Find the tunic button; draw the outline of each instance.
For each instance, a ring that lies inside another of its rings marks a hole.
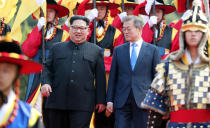
[[[74,72],[74,70],[71,71]]]
[[[75,81],[73,80],[69,81],[72,83]]]
[[[73,63],[76,63],[76,61],[73,61]]]

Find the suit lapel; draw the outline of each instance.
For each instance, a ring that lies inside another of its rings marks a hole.
[[[134,72],[136,67],[136,66],[140,64],[141,64],[142,59],[143,60],[145,52],[148,51],[146,49],[146,45],[143,41],[139,52],[139,53],[136,64],[135,63]]]

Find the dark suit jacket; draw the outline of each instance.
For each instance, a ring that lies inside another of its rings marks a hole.
[[[94,44],[93,43],[85,42],[79,45],[75,45],[72,41],[69,42],[59,43],[54,46],[50,51],[46,64],[44,67],[42,78],[42,85],[47,84],[51,85],[52,89],[52,93],[50,95],[47,99],[46,104],[46,108],[76,110],[93,111],[95,104],[102,103],[100,104],[105,104],[106,94],[106,86],[105,69],[102,52],[101,53],[101,48]]]
[[[155,70],[156,65],[160,62],[161,58],[158,50],[156,46],[143,42],[141,47],[137,61],[133,72],[131,67],[130,60],[130,52],[129,54],[130,47],[130,43],[126,43],[118,47],[116,47],[114,53],[111,68],[109,79],[108,87],[107,102],[113,102],[115,108],[121,108],[125,103],[127,99],[132,87],[133,94],[137,105],[140,107],[141,104],[152,81],[155,76],[156,71]]]

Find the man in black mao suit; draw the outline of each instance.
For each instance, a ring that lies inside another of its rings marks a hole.
[[[141,23],[137,16],[126,16],[123,21],[123,30],[127,43],[124,44],[115,48],[111,68],[109,79],[108,87],[107,102],[107,110],[110,112],[115,112],[115,128],[146,128],[147,126],[148,111],[141,108],[141,104],[152,81],[155,76],[156,70],[155,71],[156,66],[160,61],[160,55],[157,47],[148,43],[145,43],[141,38]]]
[[[91,118],[93,112],[96,107],[99,113],[105,109],[106,87],[105,73],[105,69],[102,52],[101,48],[96,45],[92,43],[86,42],[86,38],[88,34],[88,29],[89,21],[86,17],[82,16],[73,16],[70,20],[71,27],[70,28],[70,35],[71,41],[62,43],[57,43],[50,51],[49,56],[45,65],[42,77],[42,87],[41,89],[42,95],[47,97],[46,106],[49,117],[49,122],[47,122],[46,127],[51,128],[88,128]]]

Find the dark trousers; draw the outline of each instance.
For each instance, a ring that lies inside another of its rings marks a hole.
[[[48,119],[47,120],[45,124],[46,128],[89,128],[91,118],[92,114],[92,112],[84,111],[66,110],[48,109],[46,109],[46,113],[48,113],[44,116]]]
[[[114,113],[113,113],[108,117],[106,117],[105,112],[107,110],[102,111],[104,112],[98,113],[96,112],[99,110],[96,110],[95,115],[95,128],[114,128]],[[106,72],[106,78],[107,84],[108,82],[109,76],[109,72]],[[108,88],[108,84],[106,86],[106,90]]]
[[[110,114],[112,115],[108,117],[105,116],[105,111],[104,111],[100,113],[97,113],[96,111],[95,116],[95,128],[114,128],[114,114]]]
[[[131,91],[127,100],[125,104],[122,108],[116,108],[115,111],[115,128],[147,128],[148,115],[149,115],[148,111],[146,109],[142,109],[138,107],[135,101],[133,94],[133,92]]]
[[[47,122],[49,122],[48,115],[47,117],[47,112],[45,106],[47,98],[45,97],[43,97],[42,106],[42,115],[43,121],[46,126]]]

